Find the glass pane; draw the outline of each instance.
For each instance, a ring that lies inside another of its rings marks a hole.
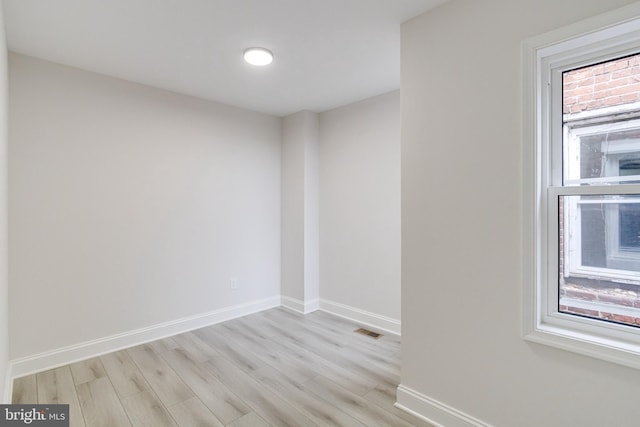
[[[640,327],[640,195],[620,195],[600,196],[568,195],[559,197],[559,224],[560,228],[559,245],[559,312],[588,317]]]
[[[627,56],[563,72],[563,114],[571,120],[574,116],[611,107],[632,104],[640,100],[637,89],[635,85],[638,81],[640,61],[640,53]]]
[[[640,251],[640,204],[621,204],[618,206],[619,226],[619,242],[620,250],[625,251]]]
[[[563,185],[594,185],[626,183],[640,183],[640,91],[637,83],[640,79],[640,55],[634,55],[569,71],[563,73]]]
[[[620,123],[577,128],[568,128],[567,133],[568,137],[565,143],[565,185],[595,185],[625,183],[625,184],[640,183],[640,120],[634,120]]]

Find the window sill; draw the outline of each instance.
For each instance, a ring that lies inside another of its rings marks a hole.
[[[580,332],[573,329],[568,329],[552,325],[544,325],[540,325],[523,337],[527,341],[545,345],[576,353],[633,368],[640,369],[640,344],[629,343]]]

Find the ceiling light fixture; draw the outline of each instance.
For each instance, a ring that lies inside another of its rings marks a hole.
[[[273,58],[272,52],[264,48],[258,47],[252,47],[244,50],[244,58],[246,62],[252,65],[257,66],[264,66],[268,65],[272,62]]]

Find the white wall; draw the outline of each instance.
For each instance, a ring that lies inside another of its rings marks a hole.
[[[318,114],[308,111],[302,111],[283,118],[282,123],[282,266],[282,285],[283,305],[304,313],[317,309],[319,290],[319,236],[318,213],[318,147],[319,141]]]
[[[314,308],[317,308],[320,282],[319,275],[319,188],[319,115],[305,110],[305,130],[304,173],[304,228],[305,232],[304,251],[304,300],[308,307],[310,303]]]
[[[304,178],[304,111],[282,118],[282,188],[281,192],[282,200],[281,215],[282,243],[281,268],[282,275],[281,284],[282,295],[300,301],[304,301],[304,187],[305,183]]]
[[[321,306],[325,300],[392,319],[400,319],[400,99],[399,90],[322,113],[320,119],[320,281]]]
[[[7,403],[9,396],[5,396],[9,355],[9,333],[8,328],[9,316],[8,293],[8,235],[7,231],[8,211],[8,199],[7,176],[8,172],[7,155],[7,56],[4,21],[1,3],[0,5],[0,402]]]
[[[455,0],[402,25],[402,313],[403,345],[402,385],[493,425],[506,427],[637,426],[640,415],[638,400],[640,371],[524,341],[521,337],[522,297],[522,231],[521,46],[521,40],[625,4],[629,0],[588,0],[577,2],[569,0]]]
[[[10,58],[9,214],[11,357],[16,358],[213,310],[280,295],[280,119],[204,101],[13,54]],[[231,276],[239,279],[239,289],[234,291],[228,286]]]

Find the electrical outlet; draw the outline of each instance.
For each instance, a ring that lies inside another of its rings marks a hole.
[[[232,277],[231,279],[230,277],[229,283],[230,289],[235,290],[237,290],[239,286],[238,283],[238,278],[234,277]]]

